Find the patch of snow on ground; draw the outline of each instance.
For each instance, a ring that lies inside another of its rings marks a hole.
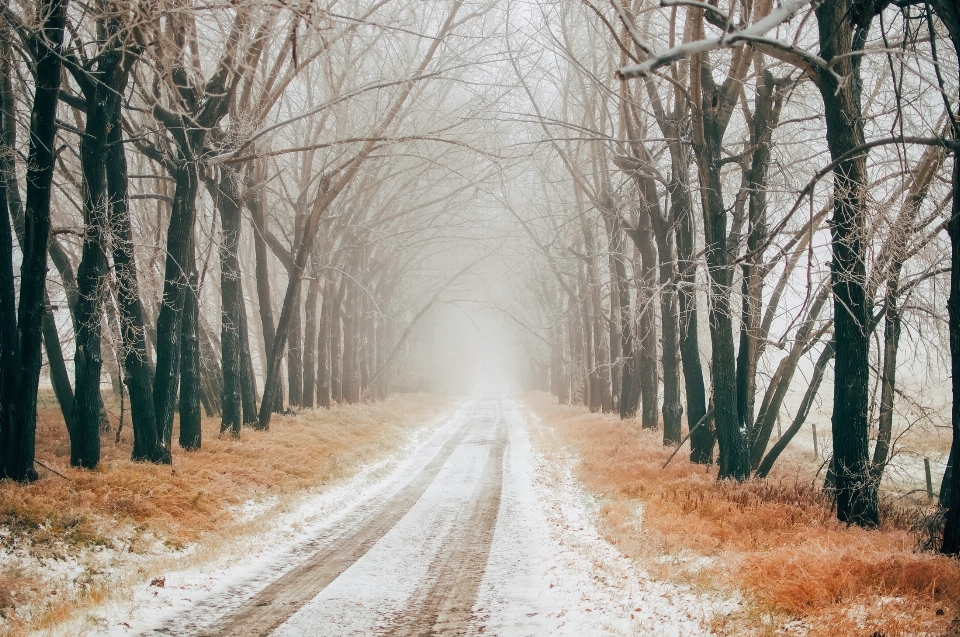
[[[509,425],[510,437],[505,465],[504,490],[501,505],[501,515],[476,610],[484,618],[484,635],[617,635],[671,637],[710,635],[707,627],[711,616],[731,613],[737,606],[737,602],[702,595],[671,583],[654,580],[600,536],[593,522],[599,505],[572,476],[571,463],[552,464],[533,448],[521,413],[516,407],[503,411]]]

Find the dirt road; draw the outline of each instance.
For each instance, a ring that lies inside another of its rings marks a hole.
[[[690,595],[682,604],[674,601],[677,589],[651,581],[595,533],[584,496],[564,468],[546,462],[531,448],[527,423],[517,403],[492,390],[471,401],[414,452],[397,471],[324,522],[311,536],[246,572],[213,586],[168,585],[164,596],[189,595],[195,602],[167,613],[142,635],[192,637],[271,637],[470,635],[704,635],[702,605]]]
[[[155,635],[196,635],[204,637],[242,637],[277,635],[311,635],[328,622],[329,634],[349,632],[390,635],[465,634],[471,622],[474,604],[487,561],[500,506],[506,431],[501,416],[501,398],[491,393],[467,406],[434,455],[398,490],[385,493],[359,505],[335,530],[301,546],[288,560],[297,564],[210,626],[203,626],[209,612],[220,610],[221,600],[213,599],[151,631]],[[385,586],[397,593],[410,589],[402,608],[383,603],[374,626],[362,626],[363,602],[342,599],[340,589],[371,590]],[[375,565],[402,564],[404,572],[388,573]],[[226,594],[236,596],[245,588],[242,584]],[[391,555],[386,560],[377,557],[385,548]],[[421,574],[414,564],[427,565]],[[331,595],[322,595],[335,582]],[[340,622],[346,609],[353,611]]]

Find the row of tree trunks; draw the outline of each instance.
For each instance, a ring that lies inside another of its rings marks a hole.
[[[10,45],[6,29],[0,32],[0,105],[0,187],[0,214],[5,216],[0,227],[1,242],[0,258],[12,257],[12,244],[10,222],[13,218],[13,229],[22,252],[24,241],[24,219],[23,204],[16,179],[7,179],[6,175],[16,175],[13,162],[16,145],[16,105],[13,93],[10,63]],[[73,428],[73,391],[66,365],[52,307],[46,291],[44,291],[43,338],[51,381],[69,433]],[[61,273],[62,283],[70,308],[71,319],[75,319],[74,310],[78,294],[71,264],[59,242],[55,239],[49,243],[50,254]],[[3,308],[3,325],[16,325],[16,302],[13,285],[14,278],[11,263],[4,262],[3,271],[0,275],[0,302]],[[0,365],[12,365],[16,347],[16,330],[6,330],[0,346]],[[0,423],[4,423],[4,413],[7,408],[5,403],[0,409]]]
[[[580,287],[582,300],[581,309],[583,316],[585,350],[590,354],[586,360],[589,383],[589,408],[593,411],[608,413],[613,411],[613,400],[609,358],[609,352],[604,343],[604,324],[600,278],[597,257],[598,252],[595,235],[584,210],[580,188],[576,188],[579,213],[578,217],[583,238],[585,254],[583,256],[583,276]]]
[[[256,377],[251,354],[247,313],[242,297],[239,315],[240,322],[239,335],[240,339],[241,385],[241,392],[243,424],[256,428],[258,424],[258,412],[257,407],[259,400],[256,383]]]
[[[303,334],[301,316],[302,300],[299,288],[293,299],[290,324],[288,331],[288,346],[286,350],[288,393],[288,398],[290,405],[298,407],[302,405],[303,383]]]
[[[38,387],[41,365],[42,328],[45,294],[52,183],[55,161],[56,110],[59,97],[63,53],[62,49],[67,0],[49,0],[36,3],[37,14],[42,20],[42,28],[31,37],[37,55],[34,98],[30,121],[30,139],[26,179],[25,229],[20,274],[20,295],[15,324],[17,337],[12,354],[0,372],[0,401],[6,405],[5,416],[0,423],[0,438],[4,452],[0,461],[0,475],[18,481],[34,480],[37,475],[34,465]],[[3,251],[12,253],[12,238],[7,222],[6,237],[3,241]],[[0,302],[13,303],[12,288],[0,294]],[[11,306],[0,309],[0,315],[7,316],[13,311]],[[7,274],[2,274],[0,285],[7,286]],[[11,273],[8,280],[11,286],[13,282]]]
[[[682,142],[689,132],[685,125],[690,113],[688,101],[678,87],[674,87],[672,111],[665,108],[653,80],[648,78],[644,83],[657,125],[665,138],[672,140],[667,146],[671,164],[671,173],[667,188],[670,203],[665,212],[651,217],[658,247],[660,263],[661,302],[663,319],[664,401],[664,441],[679,439],[680,413],[678,380],[679,370],[675,371],[678,350],[682,369],[688,428],[695,427],[707,413],[705,384],[700,356],[698,311],[696,297],[695,227],[689,177],[692,160],[689,146]],[[714,428],[702,426],[690,432],[691,461],[702,464],[711,464],[716,440]],[[628,130],[635,131],[640,118],[634,109],[625,108]],[[650,155],[640,145],[633,145],[636,159],[644,160]],[[689,24],[684,32],[685,42],[693,34]],[[640,189],[652,194],[657,191],[648,187]],[[631,133],[631,138],[639,139],[638,135]],[[676,322],[671,318],[676,313]]]

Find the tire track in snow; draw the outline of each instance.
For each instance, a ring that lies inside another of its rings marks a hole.
[[[405,637],[435,635],[464,635],[470,627],[477,596],[485,571],[499,513],[503,483],[503,466],[507,437],[501,414],[501,403],[496,400],[494,434],[489,457],[484,466],[478,497],[460,531],[447,540],[446,544],[429,568],[427,579],[419,594],[415,595],[401,616],[394,619],[393,627],[385,634],[389,637]]]
[[[326,587],[377,543],[416,503],[434,480],[449,457],[462,441],[472,427],[474,418],[467,418],[458,430],[454,432],[437,454],[421,472],[379,510],[332,544],[316,552],[313,556],[266,587],[246,603],[242,609],[230,616],[218,626],[202,632],[202,637],[266,637]],[[162,628],[155,633],[164,634]]]

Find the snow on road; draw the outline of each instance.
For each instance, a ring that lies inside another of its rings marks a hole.
[[[647,635],[670,636],[706,635],[711,615],[730,611],[730,602],[706,599],[676,585],[653,580],[601,538],[593,523],[597,504],[576,484],[569,465],[549,464],[530,442],[527,419],[517,403],[490,392],[465,405],[429,438],[411,449],[389,474],[373,484],[362,475],[334,492],[312,498],[290,516],[300,521],[295,529],[252,551],[241,563],[206,573],[199,569],[168,575],[165,588],[140,591],[134,610],[111,620],[109,629],[96,634],[123,635],[200,635],[269,634],[278,637],[311,637],[319,635]]]

